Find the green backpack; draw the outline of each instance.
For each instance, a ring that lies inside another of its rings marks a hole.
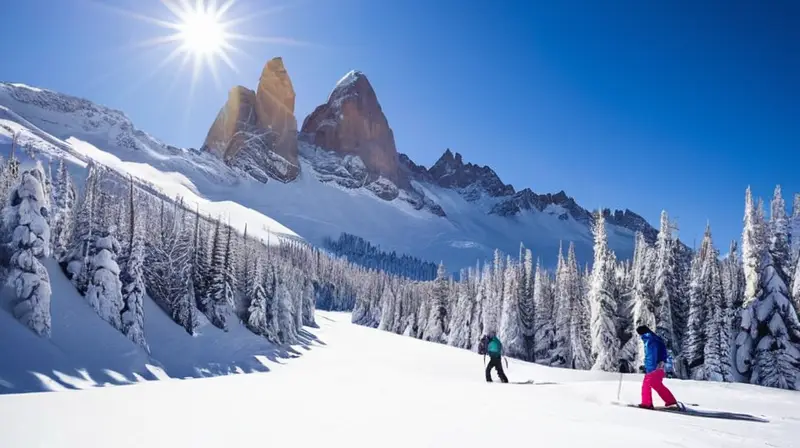
[[[501,355],[502,351],[502,345],[500,341],[497,337],[493,337],[489,342],[487,351],[489,355],[494,355],[498,356]]]

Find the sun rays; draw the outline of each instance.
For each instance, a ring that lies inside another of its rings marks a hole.
[[[130,18],[158,27],[164,34],[137,40],[133,46],[137,48],[170,48],[166,56],[140,77],[140,82],[144,82],[164,70],[171,64],[177,64],[174,81],[190,66],[191,78],[189,89],[189,100],[194,94],[199,80],[205,73],[210,73],[217,89],[222,89],[220,78],[220,70],[224,68],[238,73],[239,69],[234,61],[235,58],[251,58],[241,47],[244,43],[260,43],[282,45],[307,45],[306,43],[284,36],[271,37],[251,35],[241,31],[241,25],[256,18],[262,19],[287,8],[280,6],[273,6],[260,11],[243,14],[233,14],[237,0],[159,0],[163,8],[156,18],[142,13],[122,9],[94,0],[95,4]]]

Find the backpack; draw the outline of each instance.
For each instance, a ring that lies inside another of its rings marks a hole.
[[[478,346],[478,353],[482,355],[486,355],[487,354],[488,344],[490,340],[490,339],[488,335],[483,335],[480,340]]]

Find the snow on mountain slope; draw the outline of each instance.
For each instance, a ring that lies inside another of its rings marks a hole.
[[[166,146],[140,131],[133,130],[126,117],[120,113],[82,100],[66,97],[45,90],[35,89],[30,92],[46,95],[45,99],[34,97],[29,104],[14,99],[30,88],[17,85],[16,90],[9,90],[9,85],[0,83],[0,104],[13,104],[15,109],[0,106],[0,148],[7,157],[14,134],[18,134],[18,146],[27,152],[40,154],[46,161],[64,157],[77,183],[81,184],[85,175],[83,171],[88,161],[93,160],[126,175],[131,175],[157,188],[170,197],[182,196],[187,204],[197,204],[203,213],[229,221],[242,232],[248,223],[248,231],[266,240],[275,235],[290,238],[299,238],[295,232],[262,213],[242,205],[236,194],[235,184],[242,178],[216,159],[192,151]],[[210,191],[211,195],[204,195],[204,191]]]
[[[315,336],[301,331],[301,344],[282,348],[251,332],[238,321],[231,321],[228,333],[212,325],[200,313],[198,334],[191,336],[179,326],[147,295],[144,301],[145,334],[150,348],[149,354],[100,318],[64,275],[55,260],[45,258],[43,262],[48,271],[54,293],[51,301],[52,335],[50,340],[39,337],[18,322],[11,313],[9,303],[15,292],[8,286],[0,291],[0,367],[0,395],[44,391],[60,391],[174,378],[198,378],[240,373],[264,372],[286,359],[299,356],[315,344]]]
[[[258,232],[266,240],[272,234],[303,238],[313,244],[321,245],[326,237],[336,237],[343,232],[358,235],[389,251],[393,250],[435,262],[444,261],[450,271],[475,264],[478,259],[490,258],[495,248],[515,255],[521,242],[547,265],[554,264],[560,242],[575,241],[577,255],[581,263],[591,262],[592,244],[589,226],[558,205],[552,203],[543,209],[529,208],[508,216],[490,212],[509,198],[475,191],[469,194],[422,179],[412,180],[413,190],[424,193],[424,198],[413,197],[405,189],[393,200],[382,199],[382,188],[397,188],[389,183],[374,182],[365,187],[347,188],[331,180],[331,173],[339,169],[350,175],[344,167],[320,167],[321,159],[308,155],[320,152],[319,148],[300,140],[300,175],[291,182],[259,182],[237,168],[228,166],[212,154],[166,145],[136,128],[123,113],[78,98],[18,84],[0,83],[0,106],[7,108],[0,116],[0,124],[7,123],[6,128],[23,127],[44,153],[70,152],[80,159],[91,158],[152,183],[170,195],[183,195],[188,203],[198,203],[206,213],[231,217],[231,222],[241,229],[247,223],[251,232]],[[621,258],[631,257],[634,232],[625,227],[609,224],[610,245]],[[446,217],[431,212],[440,206]],[[474,168],[482,176],[489,168]],[[0,133],[11,134],[0,126]]]
[[[514,447],[518,446],[618,448],[622,446],[673,447],[794,447],[800,428],[800,394],[746,385],[667,380],[668,385],[682,401],[700,403],[700,409],[741,412],[764,418],[769,422],[733,421],[634,409],[613,405],[617,395],[617,374],[554,369],[511,360],[508,372],[511,381],[534,379],[542,385],[485,384],[481,357],[474,353],[350,324],[348,314],[317,312],[320,329],[313,332],[327,345],[314,348],[301,358],[274,367],[272,372],[189,381],[150,382],[131,386],[48,394],[29,394],[0,397],[0,415],[5,425],[0,435],[1,446],[101,447],[113,442],[115,447],[163,446],[186,447],[246,446],[256,442],[273,446],[442,447]],[[621,388],[621,401],[633,402],[638,399],[641,375],[626,375]]]
[[[60,271],[56,261],[47,258],[42,262],[48,270],[54,295],[51,301],[52,327],[52,337],[49,341],[36,335],[13,318],[10,308],[10,301],[15,294],[9,286],[3,288],[0,297],[0,323],[0,345],[0,393],[8,393],[90,387],[106,383],[118,384],[156,378],[150,371],[157,372],[157,365],[146,353],[101,319]]]

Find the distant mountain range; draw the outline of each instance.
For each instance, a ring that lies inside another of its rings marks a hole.
[[[337,82],[327,100],[306,117],[299,129],[294,114],[295,91],[281,57],[266,63],[255,91],[243,86],[233,87],[199,150],[170,146],[137,129],[124,113],[64,94],[19,84],[0,83],[0,136],[22,131],[30,147],[52,158],[81,149],[83,158],[112,157],[121,169],[155,183],[169,194],[190,194],[205,205],[209,213],[232,213],[266,237],[274,233],[298,236],[317,246],[344,233],[360,236],[385,250],[446,264],[451,272],[492,256],[494,249],[516,255],[522,242],[547,266],[553,266],[561,243],[575,241],[577,258],[583,263],[591,263],[593,214],[563,192],[538,194],[527,188],[519,190],[503,182],[492,168],[465,162],[460,154],[447,149],[432,167],[424,167],[397,151],[392,130],[366,74],[353,70]],[[652,242],[658,233],[644,218],[629,210],[605,211],[610,245],[621,259],[632,256],[635,232],[640,231]],[[75,139],[89,143],[99,151],[86,151],[85,146],[73,144]],[[151,170],[158,172],[159,176],[144,175]]]

